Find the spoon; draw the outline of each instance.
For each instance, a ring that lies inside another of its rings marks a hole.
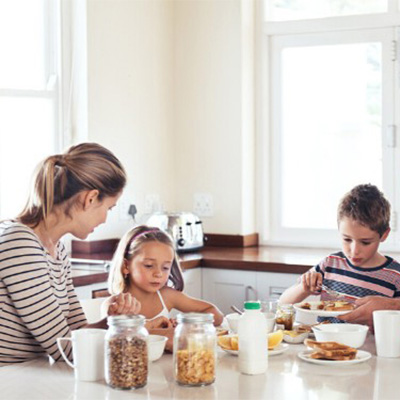
[[[239,310],[236,306],[232,305],[231,304],[231,308],[232,310],[240,315],[244,314],[243,313],[243,312]]]

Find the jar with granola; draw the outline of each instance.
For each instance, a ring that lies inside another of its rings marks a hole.
[[[214,318],[213,314],[194,313],[186,313],[184,314],[178,314],[177,319],[178,324],[175,330],[174,339],[174,375],[176,380],[180,385],[191,386],[202,386],[212,384],[215,380],[216,356],[216,331],[213,325]]]
[[[145,321],[145,317],[141,315],[119,315],[108,317],[108,323],[109,327],[105,339],[105,375],[106,383],[113,388],[122,389],[135,389],[145,386],[147,382],[148,370],[148,352],[147,343],[148,333],[144,325]]]
[[[292,330],[293,328],[294,321],[295,317],[295,310],[292,304],[278,304],[275,321],[277,325],[281,325],[281,327],[285,330]]]

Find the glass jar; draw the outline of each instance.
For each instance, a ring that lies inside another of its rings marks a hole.
[[[145,386],[147,382],[148,370],[148,349],[147,345],[148,333],[144,325],[145,321],[145,317],[141,315],[120,315],[116,316],[111,316],[107,319],[109,327],[105,337],[105,375],[106,383],[113,388],[122,389],[135,389]]]
[[[213,322],[214,318],[213,314],[195,313],[187,313],[183,314],[178,314],[177,319],[178,324],[175,330],[174,337],[174,373],[177,383],[187,386],[198,386],[209,385],[215,381],[216,356],[216,331]]]
[[[292,304],[278,304],[277,309],[275,321],[277,325],[283,325],[283,329],[286,330],[292,330],[293,328],[294,321],[295,317],[295,311]]]

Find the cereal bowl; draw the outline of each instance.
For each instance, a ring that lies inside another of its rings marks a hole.
[[[149,361],[155,361],[159,359],[162,355],[164,351],[167,340],[167,337],[160,335],[149,335],[148,340],[148,357]]]
[[[321,324],[312,328],[315,335],[317,341],[334,341],[351,347],[358,348],[364,344],[369,327],[365,325],[356,324],[338,323],[334,323],[332,324]]]
[[[227,314],[225,317],[228,323],[230,329],[233,333],[237,333],[238,331],[238,323],[241,316],[237,313],[230,313],[232,314]]]

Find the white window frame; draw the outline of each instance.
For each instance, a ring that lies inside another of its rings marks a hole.
[[[69,1],[59,0],[44,0],[45,10],[45,56],[47,60],[45,67],[46,84],[44,88],[36,89],[0,88],[0,97],[4,96],[13,98],[24,97],[42,99],[51,99],[53,104],[53,127],[54,153],[62,151],[65,146],[70,144],[71,140],[71,130],[69,121],[71,116],[68,110],[70,106],[70,37],[69,32],[71,20],[70,10],[71,6]],[[63,75],[62,71],[67,71],[67,74]],[[26,133],[30,135],[34,133],[30,132]],[[0,191],[2,189],[0,181]],[[62,96],[66,93],[65,97]]]
[[[260,84],[257,98],[258,106],[257,122],[259,127],[257,135],[259,143],[257,157],[258,182],[257,205],[257,211],[261,244],[303,247],[337,247],[340,243],[337,231],[311,230],[286,230],[281,228],[276,216],[280,214],[279,206],[280,201],[274,190],[277,180],[276,172],[279,159],[275,156],[279,151],[279,139],[276,144],[278,126],[272,117],[279,111],[274,106],[275,87],[271,76],[277,66],[272,64],[270,55],[275,46],[290,43],[283,38],[294,37],[294,46],[303,44],[301,37],[308,38],[317,33],[322,37],[328,38],[340,32],[352,31],[353,37],[359,36],[366,32],[373,30],[379,30],[385,37],[385,47],[383,51],[383,57],[392,57],[397,49],[397,61],[392,63],[384,63],[383,77],[390,73],[394,78],[396,87],[391,87],[390,81],[383,80],[383,92],[387,93],[383,100],[382,127],[394,124],[397,128],[397,142],[394,149],[389,149],[384,145],[384,154],[391,158],[384,166],[384,191],[391,202],[394,212],[392,220],[393,230],[387,242],[382,246],[383,250],[400,251],[400,237],[396,214],[400,211],[400,173],[389,171],[400,171],[400,141],[399,137],[400,107],[400,83],[399,51],[400,13],[395,1],[390,1],[390,12],[386,14],[325,18],[320,20],[269,22],[258,20],[258,35],[259,41],[257,47],[260,54],[256,76]],[[257,15],[264,16],[263,10],[258,10]],[[392,35],[389,40],[387,35]]]

